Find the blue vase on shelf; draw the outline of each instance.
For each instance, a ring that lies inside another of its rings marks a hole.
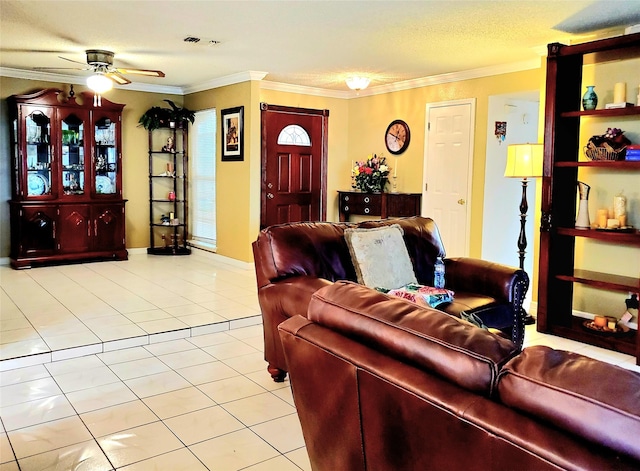
[[[598,102],[598,97],[594,90],[594,86],[587,86],[587,90],[583,96],[582,101],[584,111],[585,110],[595,110]]]

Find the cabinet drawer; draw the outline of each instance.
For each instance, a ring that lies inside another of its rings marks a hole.
[[[355,194],[342,194],[340,200],[340,207],[343,213],[380,215],[382,207],[382,199],[380,194]]]

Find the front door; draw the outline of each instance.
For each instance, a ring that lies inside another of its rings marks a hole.
[[[278,106],[261,103],[262,145],[261,228],[276,224],[305,221],[317,221],[326,220],[326,186],[328,110],[315,110]]]
[[[473,152],[473,132],[474,100],[461,100],[454,102],[428,104],[426,109],[427,121],[427,135],[423,197],[423,216],[430,217],[436,222],[440,231],[447,257],[467,256],[469,252],[469,229],[470,209],[469,204],[472,160]]]

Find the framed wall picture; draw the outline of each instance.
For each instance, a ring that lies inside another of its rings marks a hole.
[[[244,153],[244,143],[243,106],[221,110],[222,142],[222,161],[243,161]]]

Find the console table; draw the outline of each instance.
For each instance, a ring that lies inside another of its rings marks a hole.
[[[358,191],[338,191],[339,197],[339,218],[340,222],[346,222],[352,214],[356,215],[377,216],[383,219],[390,217],[398,217],[415,216],[421,214],[421,193],[365,193]]]

